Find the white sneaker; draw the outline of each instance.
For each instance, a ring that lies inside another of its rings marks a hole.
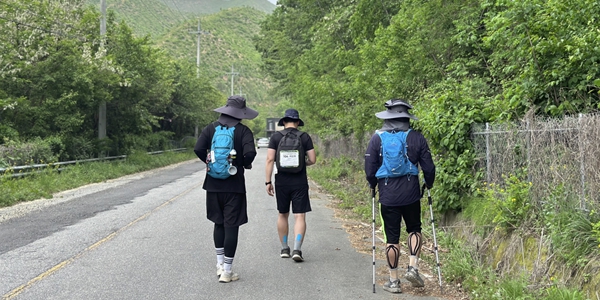
[[[223,264],[218,264],[217,267],[217,275],[219,278],[224,271],[224,267]]]
[[[220,274],[219,282],[226,283],[228,283],[232,281],[236,281],[239,279],[239,275],[237,273],[231,272],[227,272],[223,271],[221,275]]]

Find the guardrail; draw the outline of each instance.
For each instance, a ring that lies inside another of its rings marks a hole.
[[[31,165],[19,166],[4,168],[0,168],[0,176],[8,172],[12,172],[11,177],[18,177],[27,176],[32,174],[42,172],[39,169],[58,166],[56,170],[60,172],[64,169],[64,166],[98,161],[105,161],[125,159],[128,155],[119,155],[121,156],[116,156],[99,158],[95,158],[79,160],[60,162],[45,164],[35,164]],[[161,154],[165,152],[181,152],[187,150],[187,148],[178,148],[170,150],[160,151],[147,152],[148,156],[149,155]],[[38,170],[36,171],[22,172],[26,170]]]

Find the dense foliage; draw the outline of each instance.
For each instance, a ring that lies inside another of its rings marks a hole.
[[[557,1],[451,0],[414,0],[402,1],[358,0],[349,2],[341,0],[280,0],[278,8],[262,23],[260,36],[255,43],[264,60],[264,67],[280,85],[279,93],[289,98],[303,114],[308,128],[321,134],[363,135],[381,125],[374,113],[383,109],[383,103],[390,98],[403,98],[415,105],[415,112],[421,120],[412,124],[426,135],[434,152],[439,170],[437,196],[446,200],[437,204],[441,211],[461,210],[468,199],[474,195],[479,174],[474,168],[475,160],[469,136],[471,123],[478,122],[517,119],[529,111],[549,116],[555,116],[597,110],[600,104],[596,81],[599,77],[600,48],[598,42],[600,3],[592,0]]]
[[[207,107],[216,107],[225,97],[206,80],[196,78],[196,70],[188,64],[177,61],[155,46],[145,37],[135,37],[126,23],[117,23],[113,15],[109,16],[106,37],[100,36],[100,13],[81,1],[25,1],[9,0],[0,2],[0,110],[0,144],[9,147],[38,138],[49,145],[58,160],[72,159],[95,156],[99,150],[112,154],[128,153],[134,149],[155,150],[170,139],[193,134],[195,126],[205,124],[215,117],[212,113],[205,113]],[[101,102],[107,102],[107,139],[98,144],[98,107]]]

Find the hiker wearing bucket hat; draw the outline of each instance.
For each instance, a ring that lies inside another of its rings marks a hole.
[[[214,136],[217,130],[231,130],[230,141],[233,141],[233,149],[235,153],[231,152],[229,159],[230,163],[230,170],[236,170],[230,176],[224,179],[214,178],[207,173],[203,186],[206,191],[206,198],[207,218],[214,223],[213,239],[217,257],[217,273],[220,282],[231,282],[239,279],[238,274],[234,273],[231,269],[238,242],[239,227],[248,222],[247,211],[247,205],[244,169],[250,169],[256,155],[253,132],[240,121],[243,119],[253,119],[258,116],[258,112],[246,106],[246,99],[240,96],[230,96],[225,106],[214,109],[214,111],[221,113],[217,121],[210,124],[203,129],[193,150],[200,160],[206,163],[208,168],[210,161],[215,159],[215,150],[211,151]]]
[[[266,168],[266,190],[269,196],[275,195],[279,214],[277,224],[278,233],[281,244],[281,250],[280,257],[287,258],[291,256],[294,261],[300,262],[304,260],[301,249],[306,230],[305,214],[311,210],[306,166],[316,164],[316,155],[311,137],[307,134],[298,130],[298,126],[303,126],[304,122],[300,119],[298,110],[292,109],[287,109],[283,118],[279,119],[278,126],[284,126],[285,129],[276,133],[271,137],[267,151]],[[294,249],[291,255],[288,240],[290,203],[295,220],[294,230]],[[275,163],[278,167],[275,176],[275,189],[271,179]]]
[[[398,277],[399,245],[401,222],[404,219],[408,240],[409,263],[405,277],[414,287],[421,287],[425,285],[418,272],[418,264],[422,242],[421,227],[420,185],[418,175],[418,166],[422,170],[426,186],[432,188],[435,177],[435,168],[427,141],[421,133],[411,128],[410,120],[419,120],[408,111],[413,108],[405,100],[393,99],[385,103],[386,110],[375,114],[378,118],[383,120],[383,126],[371,137],[365,156],[365,167],[366,178],[374,196],[376,186],[379,191],[379,210],[382,221],[386,246],[386,256],[389,268],[390,278],[384,285],[383,289],[392,293],[401,293],[400,282]]]

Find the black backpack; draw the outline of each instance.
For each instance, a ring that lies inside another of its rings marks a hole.
[[[302,144],[301,136],[306,133],[297,130],[285,129],[285,130],[278,132],[283,135],[279,143],[276,154],[276,165],[278,172],[297,173],[303,169],[305,165],[305,156],[306,154]]]

